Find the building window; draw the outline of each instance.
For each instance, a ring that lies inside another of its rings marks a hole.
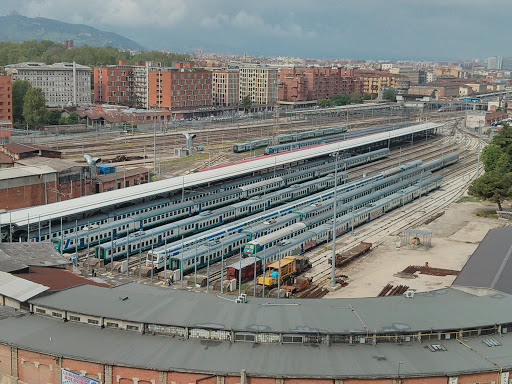
[[[88,323],[90,324],[97,325],[99,324],[99,321],[97,320],[92,319],[88,319]]]
[[[139,331],[139,327],[138,326],[128,325],[126,327],[127,330],[138,331]]]
[[[80,317],[76,316],[74,316],[70,315],[69,318],[70,321],[75,321],[79,322],[80,321]]]
[[[36,313],[45,314],[46,314],[46,310],[40,308],[36,308]]]
[[[52,311],[52,315],[53,317],[62,318],[62,314],[61,313],[53,312]]]
[[[107,322],[106,325],[108,327],[114,328],[118,328],[118,324],[116,323],[111,322]]]

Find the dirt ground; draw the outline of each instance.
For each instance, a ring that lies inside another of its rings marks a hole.
[[[432,231],[432,248],[412,248],[408,246],[397,248],[400,243],[400,236],[390,236],[387,241],[341,271],[348,276],[348,286],[327,294],[326,298],[376,297],[386,284],[399,285],[406,285],[419,292],[442,288],[451,285],[456,276],[451,275],[442,277],[426,275],[415,273],[416,278],[406,278],[395,275],[410,265],[424,265],[427,261],[430,267],[460,270],[486,234],[490,229],[507,225],[509,221],[476,216],[477,212],[483,209],[496,209],[495,205],[479,202],[452,203],[444,214],[429,224],[415,229],[420,229]]]

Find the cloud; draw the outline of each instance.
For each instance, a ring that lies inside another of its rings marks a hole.
[[[90,24],[96,27],[107,26],[125,27],[134,26],[145,26],[149,28],[156,25],[163,26],[182,21],[187,13],[186,0],[146,0],[142,1],[136,0],[103,0],[73,1],[71,5],[69,0],[30,0],[17,4],[17,8],[24,16],[39,16],[58,19],[69,22]]]

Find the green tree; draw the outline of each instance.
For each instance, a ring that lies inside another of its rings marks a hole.
[[[362,99],[362,95],[359,93],[352,93],[348,96],[350,96],[350,102],[353,103],[361,103]]]
[[[365,100],[370,100],[372,99],[372,95],[368,93],[363,93],[363,95],[362,99]]]
[[[246,110],[251,107],[252,103],[252,100],[251,95],[247,95],[245,96],[244,96],[241,102],[241,109],[242,107],[245,111]]]
[[[317,101],[317,105],[320,107],[324,108],[329,107],[333,105],[333,102],[331,100],[327,99],[318,99]]]
[[[59,121],[62,115],[62,111],[58,109],[53,109],[48,113],[47,120],[47,124],[52,125],[58,125],[59,123]]]
[[[73,111],[73,112],[70,113],[67,119],[67,124],[73,125],[74,124],[78,124],[79,122],[79,117],[77,113]]]
[[[13,115],[13,122],[23,122],[23,107],[26,93],[31,86],[28,80],[15,80],[12,84],[12,93]]]
[[[392,101],[396,101],[396,91],[390,87],[383,92],[383,99],[386,100]]]
[[[23,116],[26,122],[32,126],[37,128],[46,122],[48,113],[46,107],[46,102],[42,88],[32,87],[28,89],[28,90],[25,96],[25,99],[23,107]]]
[[[504,124],[502,130],[491,140],[490,144],[483,150],[482,157],[485,173],[472,183],[468,191],[469,194],[496,203],[499,210],[502,210],[502,202],[507,199],[512,197],[512,129],[508,124]]]
[[[331,97],[330,99],[334,104],[335,105],[340,106],[349,104],[351,100],[350,97],[350,95],[342,93],[338,94],[336,94]]]

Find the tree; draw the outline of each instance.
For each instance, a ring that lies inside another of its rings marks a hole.
[[[392,101],[396,101],[396,93],[394,89],[390,88],[387,88],[383,93],[383,99],[385,100]]]
[[[490,144],[483,150],[482,157],[485,172],[486,173],[473,182],[468,191],[469,194],[496,203],[499,210],[502,210],[502,202],[507,199],[512,197],[512,129],[508,124],[504,124],[502,130],[491,140]]]
[[[336,94],[331,97],[330,99],[334,104],[335,105],[340,106],[349,104],[351,100],[350,97],[350,95],[342,93],[338,94]]]
[[[502,202],[512,196],[512,173],[508,173],[503,175],[496,171],[493,171],[486,173],[473,182],[468,191],[470,195],[482,198],[488,200],[497,204],[500,211],[502,210]]]
[[[353,103],[361,103],[362,99],[362,95],[359,93],[352,93],[348,96],[350,96],[350,102]]]
[[[317,101],[317,105],[320,107],[324,108],[329,107],[333,105],[332,101],[328,99],[318,99]]]
[[[46,101],[43,92],[41,88],[37,88],[30,87],[26,93],[23,108],[23,116],[26,122],[32,126],[37,128],[46,122],[48,113],[46,107]]]
[[[59,123],[59,121],[62,115],[62,111],[58,109],[53,109],[48,113],[47,120],[47,124],[52,125],[58,125]]]
[[[12,84],[12,93],[13,115],[13,122],[19,122],[23,121],[23,107],[26,93],[31,86],[28,80],[15,80]]]
[[[70,113],[67,119],[67,124],[73,125],[74,124],[78,124],[79,122],[79,117],[77,113],[73,111],[73,112]]]
[[[363,93],[363,95],[362,99],[365,100],[370,100],[372,99],[372,95],[368,93]]]
[[[251,107],[252,103],[252,99],[250,95],[245,95],[247,96],[244,96],[241,102],[241,109],[242,107],[245,111],[246,110]]]

